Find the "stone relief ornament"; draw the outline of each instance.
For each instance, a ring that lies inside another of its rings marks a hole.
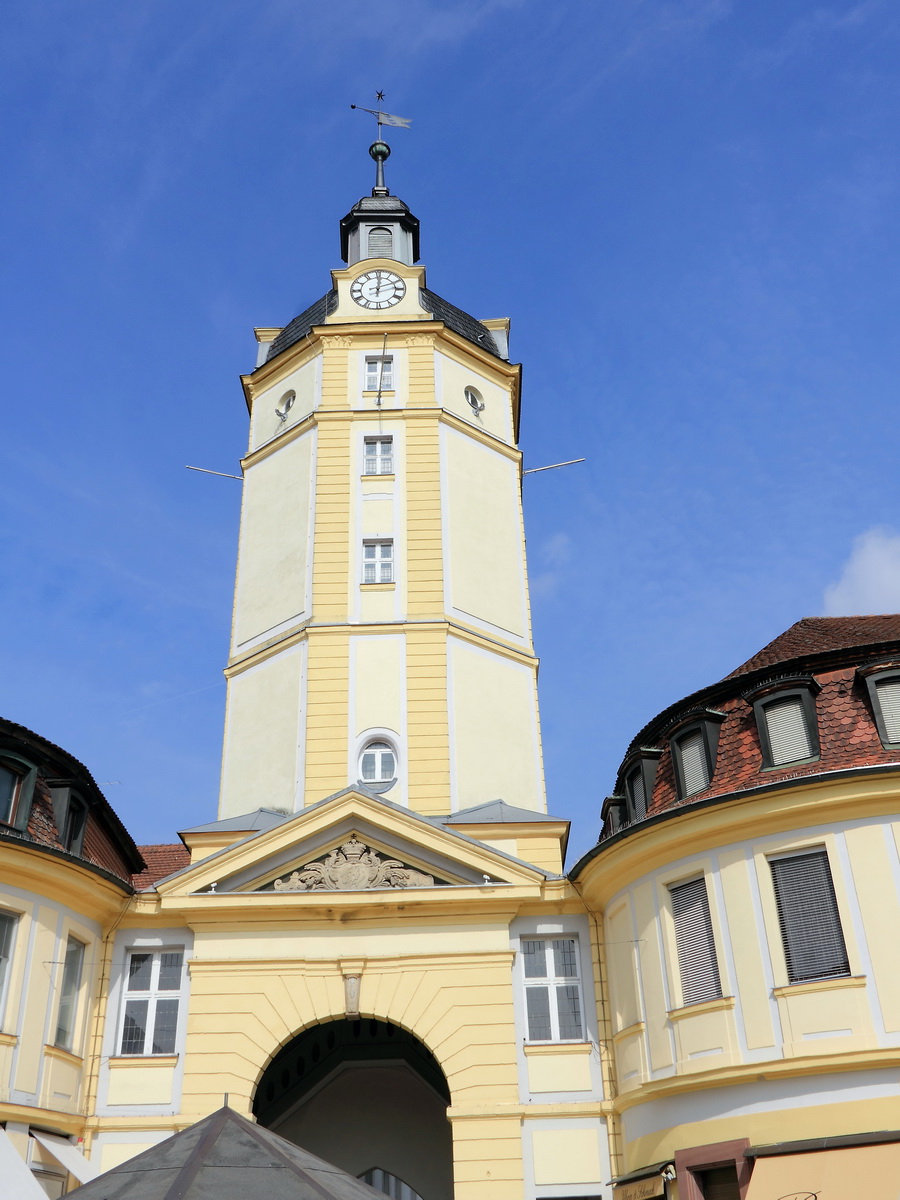
[[[358,839],[354,832],[349,840],[320,860],[311,862],[292,872],[289,876],[274,880],[273,888],[279,891],[308,891],[323,890],[350,891],[386,888],[435,887],[434,877],[403,865],[399,860],[385,859]]]

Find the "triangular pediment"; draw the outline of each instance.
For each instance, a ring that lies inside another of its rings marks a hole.
[[[434,820],[430,820],[362,789],[349,789],[300,812],[270,828],[260,830],[156,884],[158,893],[165,898],[203,893],[255,895],[272,900],[273,896],[350,893],[418,893],[507,884],[534,887],[546,878],[544,872]]]

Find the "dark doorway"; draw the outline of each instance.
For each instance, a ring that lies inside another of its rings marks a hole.
[[[423,1200],[452,1200],[452,1139],[446,1111],[450,1098],[445,1077],[436,1059],[421,1042],[396,1025],[372,1019],[330,1021],[307,1029],[285,1045],[271,1061],[257,1087],[253,1111],[259,1123],[354,1175],[394,1181],[385,1191],[393,1195],[400,1181]]]

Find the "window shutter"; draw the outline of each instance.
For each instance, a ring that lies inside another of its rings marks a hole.
[[[702,877],[670,888],[682,991],[683,1003],[687,1005],[718,997],[722,995],[705,879]]]
[[[389,258],[393,257],[392,233],[389,228],[378,227],[370,230],[368,236],[368,257]]]
[[[634,819],[640,819],[646,815],[646,797],[643,772],[642,766],[638,766],[630,775],[628,779],[632,813],[631,814]]]
[[[779,765],[810,757],[812,752],[803,701],[800,697],[795,696],[784,700],[771,703],[765,707],[764,712],[770,747],[771,761],[772,765]]]
[[[678,741],[678,749],[680,754],[685,796],[689,796],[706,788],[709,783],[709,774],[703,732],[698,730]]]
[[[849,965],[826,851],[815,852],[770,861],[788,974],[791,982],[849,974]]]
[[[884,724],[887,742],[900,743],[900,679],[893,678],[876,684],[878,700]]]

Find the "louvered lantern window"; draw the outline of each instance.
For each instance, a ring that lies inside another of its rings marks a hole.
[[[826,851],[820,850],[770,861],[776,902],[788,974],[790,982],[849,975],[849,963]]]
[[[705,878],[701,877],[670,888],[683,1003],[687,1005],[718,998],[722,995]]]
[[[895,677],[876,682],[875,689],[883,725],[885,743],[900,743],[900,677]]]
[[[369,230],[368,237],[368,258],[393,258],[393,252],[392,231],[385,227],[376,227]]]
[[[683,786],[683,796],[690,796],[706,788],[710,782],[710,777],[705,738],[703,730],[698,729],[677,740],[676,746],[681,768],[681,779]]]
[[[774,766],[809,758],[814,754],[808,729],[806,707],[801,696],[794,695],[785,699],[774,701],[765,705],[763,711],[768,736],[770,765]]]

